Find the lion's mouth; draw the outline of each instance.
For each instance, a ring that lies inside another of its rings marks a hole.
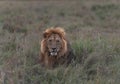
[[[53,48],[51,49],[49,54],[51,55],[49,56],[57,56],[58,54],[58,49],[57,48]]]
[[[57,56],[58,53],[53,51],[49,53],[51,54],[49,55],[53,56]]]
[[[57,56],[57,52],[51,52],[50,55],[53,56]]]

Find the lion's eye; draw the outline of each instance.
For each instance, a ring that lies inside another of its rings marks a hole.
[[[52,42],[51,38],[49,41],[50,42]]]
[[[58,40],[56,40],[56,42],[61,42]]]

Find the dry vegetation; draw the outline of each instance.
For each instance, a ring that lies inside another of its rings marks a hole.
[[[120,82],[120,25],[120,1],[116,0],[86,0],[62,1],[57,1],[52,1],[0,1],[0,84],[119,84]],[[46,69],[40,66],[38,58],[39,58],[39,39],[41,39],[42,31],[51,26],[61,26],[66,30],[68,38],[70,41],[76,56],[77,60],[67,67],[60,66],[52,70]]]

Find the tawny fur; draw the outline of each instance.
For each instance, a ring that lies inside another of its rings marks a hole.
[[[43,34],[43,38],[40,44],[41,46],[40,57],[40,61],[43,66],[48,67],[53,67],[57,65],[65,64],[69,64],[72,60],[74,58],[74,54],[73,53],[70,45],[66,38],[66,34],[64,30],[65,29],[63,29],[59,27],[55,28],[50,28],[45,30]],[[49,56],[46,42],[50,35],[51,36],[53,33],[58,34],[61,38],[63,45],[61,50],[57,56],[58,57],[53,57]]]

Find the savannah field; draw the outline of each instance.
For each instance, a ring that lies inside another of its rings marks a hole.
[[[120,0],[65,0],[67,1],[61,0],[62,1],[54,0],[49,0],[43,1],[45,0],[37,1],[18,1],[13,0],[9,1],[0,1],[0,84],[120,84]],[[68,67],[60,66],[54,69],[46,69],[40,66],[39,60],[40,46],[40,42],[42,38],[42,34],[45,29],[51,27],[55,26],[59,26],[64,28],[67,32],[67,36],[70,42],[74,52],[77,59],[72,63]]]

